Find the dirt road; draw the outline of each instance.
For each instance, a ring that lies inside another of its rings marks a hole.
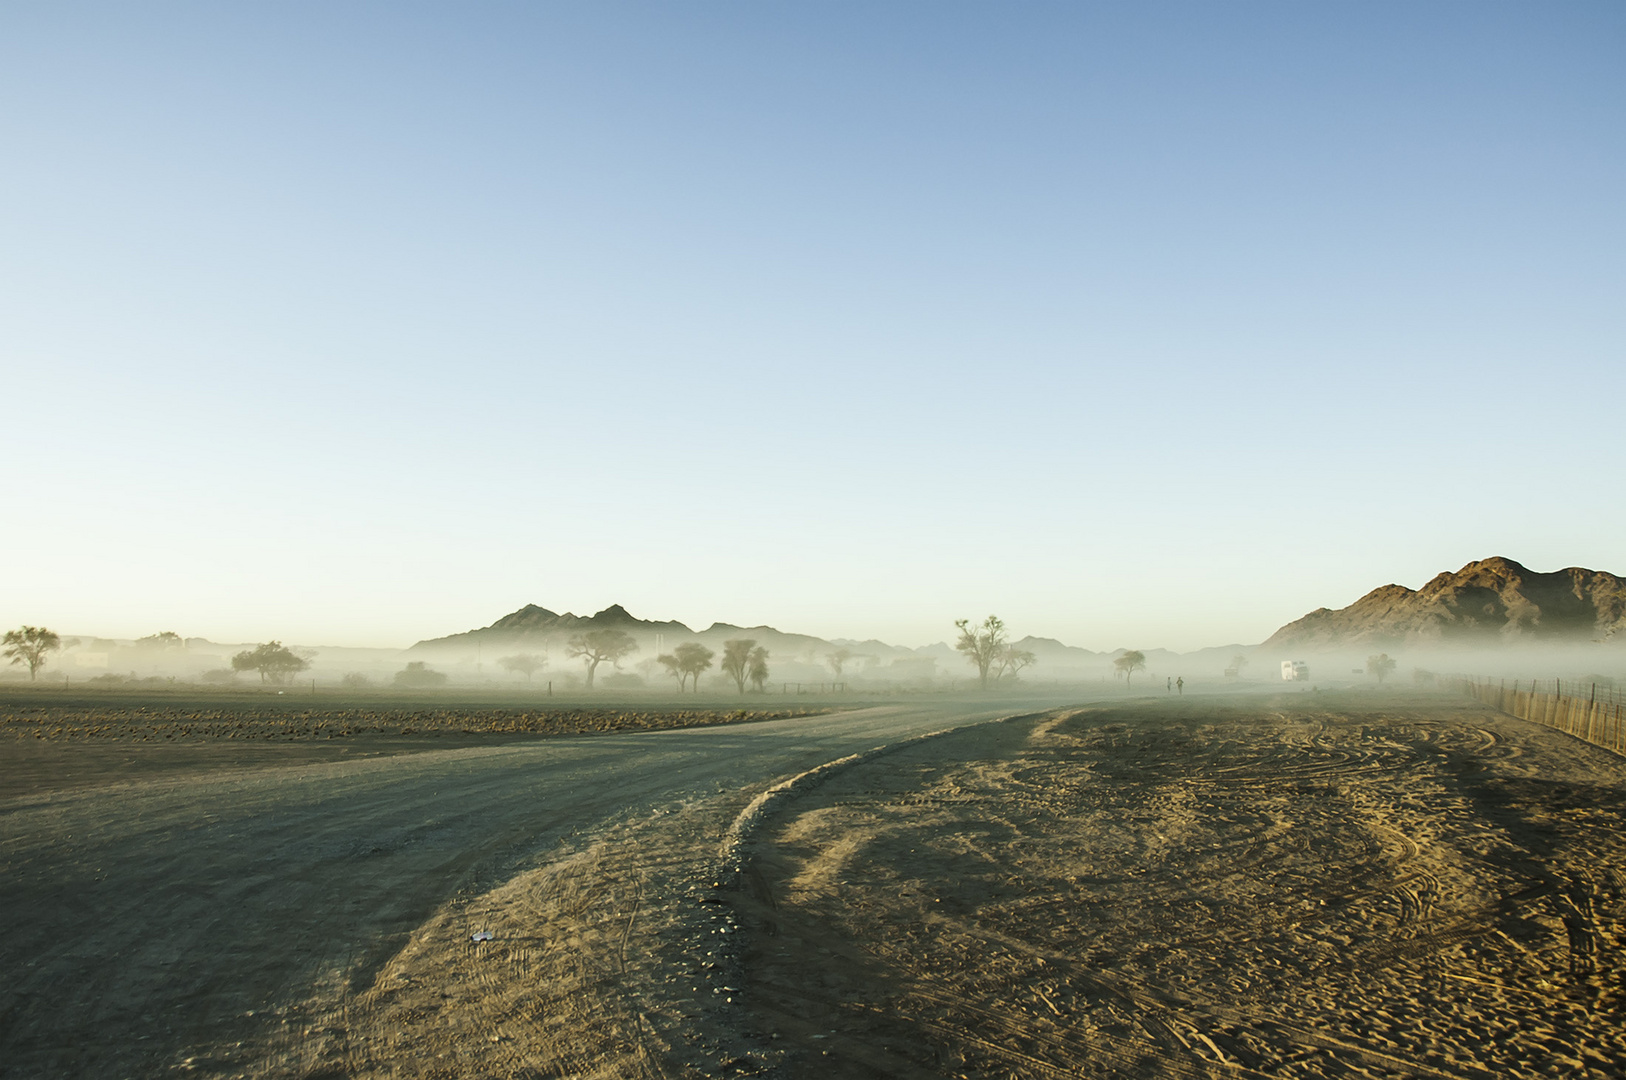
[[[975,702],[958,706],[903,706],[766,724],[556,740],[310,763],[308,747],[290,746],[287,766],[259,747],[249,768],[200,754],[196,765],[127,781],[65,768],[75,785],[61,790],[38,782],[40,747],[28,745],[29,789],[0,799],[0,972],[0,1074],[8,1077],[202,1075],[304,1075],[323,1068],[352,1072],[367,1055],[354,1004],[435,913],[456,895],[479,897],[523,872],[561,864],[618,825],[657,820],[697,844],[683,873],[704,875],[705,832],[777,778],[879,742],[998,714],[998,704]]]
[[[1454,698],[1385,693],[1145,700],[1041,711],[1040,702],[902,706],[764,724],[414,752],[356,760],[299,763],[200,764],[120,782],[40,789],[1,801],[0,1073],[7,1077],[883,1077],[1507,1077],[1626,1076],[1626,762],[1586,744]],[[849,764],[772,805],[729,874],[720,845],[750,801],[776,781],[882,742],[1005,716]]]

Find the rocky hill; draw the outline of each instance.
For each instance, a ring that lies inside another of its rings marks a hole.
[[[598,629],[620,629],[633,634],[670,634],[688,636],[694,632],[684,624],[676,621],[661,622],[638,619],[617,603],[587,618],[569,613],[559,614],[534,604],[528,604],[486,627],[419,642],[413,646],[413,650],[433,650],[477,644],[520,644],[567,636]]]
[[[457,655],[477,647],[541,649],[563,645],[570,637],[597,629],[619,629],[633,636],[642,650],[649,653],[659,639],[665,649],[691,639],[719,651],[727,639],[749,638],[769,648],[779,661],[800,658],[808,665],[823,666],[825,656],[840,646],[813,636],[783,632],[768,626],[743,627],[718,621],[703,630],[695,630],[681,622],[638,619],[618,603],[588,617],[557,613],[531,603],[485,627],[416,643],[410,651],[439,655]],[[876,643],[877,648],[855,651],[854,656],[872,662],[912,653],[908,650]]]
[[[1265,648],[1337,648],[1347,646],[1397,646],[1405,644],[1480,646],[1511,643],[1626,640],[1626,580],[1605,572],[1573,567],[1548,573],[1535,572],[1508,558],[1495,557],[1470,563],[1455,573],[1441,573],[1417,591],[1395,584],[1379,587],[1342,610],[1318,609],[1281,628],[1264,643]]]

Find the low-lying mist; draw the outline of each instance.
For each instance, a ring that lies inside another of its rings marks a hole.
[[[385,649],[283,646],[303,666],[264,673],[235,660],[268,643],[226,643],[167,635],[155,640],[67,639],[39,673],[38,683],[96,688],[186,685],[223,688],[292,685],[344,688],[353,691],[429,691],[446,688],[481,689],[522,694],[575,694],[587,691],[587,658],[573,655],[569,639],[544,637]],[[1128,674],[1129,688],[1159,688],[1179,678],[1192,686],[1282,684],[1284,663],[1299,663],[1297,682],[1318,686],[1426,684],[1443,675],[1464,674],[1517,680],[1558,678],[1626,686],[1626,641],[1570,641],[1461,647],[1426,643],[1313,649],[1233,645],[1183,653],[1144,648],[1144,664]],[[718,667],[729,641],[750,640],[767,652],[763,693],[898,691],[943,692],[976,688],[976,670],[946,642],[914,649],[877,642],[828,642],[769,630],[729,628],[692,634],[631,634],[636,648],[617,660],[600,661],[592,678],[595,693],[694,693],[695,683],[680,684],[660,658],[689,642],[715,654],[698,679],[698,692],[709,695],[736,693],[736,683]],[[1123,685],[1122,649],[1102,654],[1045,639],[1021,638],[1012,643],[1034,653],[1035,661],[1004,687]],[[7,682],[28,682],[27,671],[14,667],[0,670]]]

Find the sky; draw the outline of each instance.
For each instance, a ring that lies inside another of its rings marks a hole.
[[[1626,370],[1626,5],[1603,3],[974,3],[80,4],[67,1],[0,8],[0,389],[9,466],[0,514],[0,623],[86,634],[393,646],[487,624],[528,602],[582,615],[618,602],[643,618],[732,623],[917,646],[951,637],[953,619],[999,613],[1013,630],[1097,649],[1252,644],[1303,613],[1500,554],[1542,571],[1577,565],[1626,573],[1621,427]]]

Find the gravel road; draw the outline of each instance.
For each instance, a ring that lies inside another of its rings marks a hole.
[[[0,908],[8,931],[0,939],[0,1074],[6,1077],[200,1075],[342,1075],[366,1070],[368,1053],[356,1004],[439,910],[582,851],[619,826],[664,818],[698,858],[739,809],[770,784],[831,759],[920,733],[1032,710],[1040,704],[976,700],[892,705],[789,721],[407,753],[353,760],[283,764],[261,751],[251,768],[201,760],[197,768],[76,780],[74,788],[0,792]],[[692,874],[701,864],[692,858],[677,871]]]

